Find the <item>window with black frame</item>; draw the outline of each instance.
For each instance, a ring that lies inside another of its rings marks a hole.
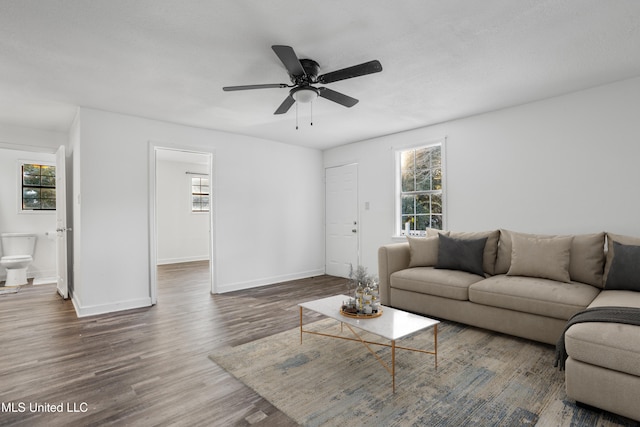
[[[22,211],[43,211],[56,209],[56,170],[55,166],[30,163],[23,163],[21,169]]]

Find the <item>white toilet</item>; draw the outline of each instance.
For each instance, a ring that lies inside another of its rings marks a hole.
[[[2,249],[2,256],[0,259],[0,266],[6,268],[7,274],[5,286],[18,286],[27,284],[27,269],[33,260],[33,256],[37,237],[33,234],[23,233],[1,233],[0,238]]]

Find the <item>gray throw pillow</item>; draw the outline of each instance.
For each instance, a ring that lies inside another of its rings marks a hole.
[[[606,281],[605,289],[610,290],[623,290],[640,291],[640,246],[626,245],[613,241],[613,256],[610,269]]]
[[[442,234],[439,238],[438,258],[435,268],[442,269],[460,270],[479,275],[484,276],[483,264],[484,248],[488,238],[474,239],[460,239],[448,237]]]

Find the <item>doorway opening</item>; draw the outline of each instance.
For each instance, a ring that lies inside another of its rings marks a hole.
[[[21,278],[26,276],[27,282],[6,283],[10,271],[0,266],[0,293],[16,293],[25,286],[33,286],[57,284],[60,295],[64,298],[68,298],[67,275],[68,271],[66,237],[66,209],[67,201],[65,195],[67,184],[65,170],[66,158],[64,154],[64,146],[50,147],[0,142],[0,176],[2,200],[0,204],[0,216],[2,220],[2,232],[28,236],[34,239],[33,253],[19,253],[14,255],[28,255],[32,257],[22,273],[14,273],[14,277]],[[61,216],[65,221],[61,233],[56,233],[57,223]],[[64,244],[60,245],[58,241],[61,234],[64,238]],[[6,248],[0,248],[0,256],[9,255],[3,252]],[[47,167],[47,173],[42,173],[43,167]]]
[[[210,293],[215,293],[214,236],[214,204],[213,153],[185,147],[161,145],[150,143],[150,152],[150,295],[152,304],[157,304],[159,273],[183,275],[192,279],[196,277]]]

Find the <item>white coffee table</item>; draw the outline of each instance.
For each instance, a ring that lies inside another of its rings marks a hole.
[[[361,342],[376,358],[391,375],[393,392],[395,393],[395,350],[400,349],[430,354],[434,355],[436,370],[437,368],[437,326],[440,322],[436,320],[389,307],[383,306],[381,316],[373,318],[355,318],[344,316],[340,311],[342,303],[348,300],[348,296],[338,295],[298,304],[300,313],[300,340],[301,344],[304,333]],[[303,329],[303,308],[316,312],[338,321],[347,326],[356,338],[307,330]],[[395,341],[431,327],[433,327],[434,341],[434,350],[419,349],[397,346]],[[370,344],[382,346],[391,347],[391,367],[371,349]],[[368,341],[360,337],[353,328],[369,332],[391,341],[391,343],[384,343]]]

